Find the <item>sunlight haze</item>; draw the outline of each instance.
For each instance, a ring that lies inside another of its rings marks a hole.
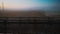
[[[36,7],[40,7],[39,10],[42,6],[42,8],[46,7],[50,7],[55,6],[55,5],[57,2],[57,0],[0,0],[0,4],[0,8],[2,8],[2,4],[1,3],[4,2],[4,8],[7,9],[27,9],[31,8],[29,9],[33,8],[34,9]]]

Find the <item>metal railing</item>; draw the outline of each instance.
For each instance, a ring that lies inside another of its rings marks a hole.
[[[35,23],[42,22],[47,22],[48,19],[44,20],[42,17],[42,19],[39,17],[0,17],[0,22],[3,23],[21,23],[19,24],[26,23],[34,23],[37,22]]]

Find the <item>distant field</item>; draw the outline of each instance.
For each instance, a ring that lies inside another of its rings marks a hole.
[[[0,17],[41,17],[45,16],[45,13],[41,11],[42,12],[38,11],[6,11],[4,12],[0,12]]]
[[[29,13],[28,11],[25,12],[24,11],[10,11],[8,12],[7,10],[6,12],[0,12],[0,32],[2,32],[2,33],[0,33],[0,34],[2,34],[3,32],[11,33],[11,34],[16,34],[16,33],[21,34],[21,33],[24,34],[25,33],[25,34],[36,34],[37,33],[37,34],[42,34],[45,33],[46,34],[48,33],[48,34],[55,34],[56,33],[58,34],[60,30],[60,27],[59,26],[60,26],[60,17],[58,17],[55,15],[56,16],[50,17],[50,16],[46,16],[44,12],[39,12],[39,11],[30,11]],[[49,24],[46,24],[49,23]],[[46,22],[48,22],[46,23]],[[10,20],[10,21],[9,20]],[[36,22],[36,23],[35,23]],[[24,24],[25,23],[25,24]],[[31,23],[31,24],[30,23]],[[35,24],[34,23],[35,23]]]

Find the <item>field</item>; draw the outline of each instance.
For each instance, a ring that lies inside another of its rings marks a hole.
[[[16,33],[19,34],[59,34],[60,30],[60,26],[59,28],[60,24],[60,22],[59,24],[60,20],[60,17],[55,17],[57,16],[51,17],[47,16],[46,17],[45,12],[39,11],[29,11],[31,12],[25,11],[27,12],[21,11],[9,11],[11,12],[5,11],[7,12],[0,12],[0,32],[6,34],[6,33],[10,33],[13,34],[11,33],[16,34]]]

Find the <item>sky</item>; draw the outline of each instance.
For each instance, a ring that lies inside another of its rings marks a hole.
[[[23,10],[36,9],[42,9],[48,7],[46,8],[50,7],[48,8],[60,6],[59,4],[59,0],[4,0],[0,0],[0,8],[2,8],[2,3],[1,5],[2,1],[4,2],[4,8],[7,9],[19,10]]]

